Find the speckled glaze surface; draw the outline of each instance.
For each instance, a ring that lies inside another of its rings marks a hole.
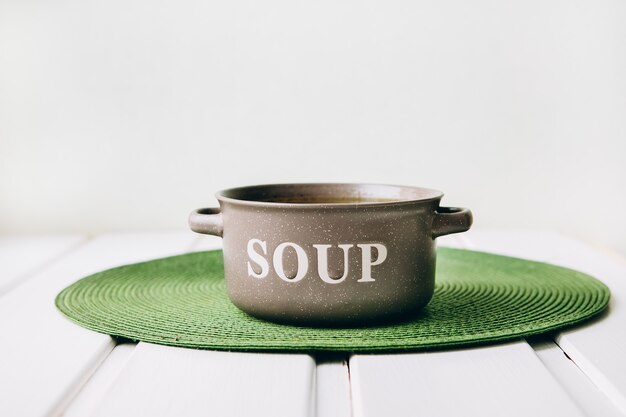
[[[216,193],[221,208],[198,209],[190,215],[189,224],[195,232],[223,236],[225,276],[228,294],[233,303],[247,313],[268,320],[309,325],[357,325],[402,318],[416,313],[431,300],[434,289],[436,252],[435,237],[468,230],[472,222],[472,213],[468,209],[439,207],[442,192],[425,188],[366,184],[278,184],[235,188]]]

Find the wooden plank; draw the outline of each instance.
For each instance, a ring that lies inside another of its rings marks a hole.
[[[499,253],[531,259],[546,261],[585,272],[600,279],[611,288],[612,296],[609,313],[591,323],[563,332],[555,338],[556,342],[601,391],[610,398],[622,413],[626,414],[626,362],[623,357],[626,346],[626,333],[623,328],[626,321],[626,262],[619,256],[601,251],[581,242],[553,233],[546,232],[536,236],[532,234],[509,233],[507,240],[501,240],[497,249],[492,244],[495,235],[504,235],[503,232],[480,231],[472,233],[470,241],[477,250],[491,250],[496,249]]]
[[[139,343],[129,362],[98,408],[95,416],[135,417],[139,415],[160,416],[251,416],[286,417],[309,416],[314,412],[315,361],[310,356],[298,354],[266,354],[208,351],[162,346],[145,343]]]
[[[78,393],[62,414],[65,417],[76,417],[91,416],[107,391],[108,391],[124,368],[138,344],[134,343],[123,343],[117,345],[110,353],[85,384]]]
[[[0,416],[39,416],[59,413],[76,392],[115,345],[109,336],[89,331],[74,324],[62,316],[54,307],[54,299],[57,293],[73,281],[93,272],[118,265],[181,252],[189,248],[194,236],[189,232],[160,234],[119,234],[100,237],[89,242],[60,261],[50,266],[0,299],[0,332],[6,340],[0,346],[0,385],[2,389],[2,400],[0,404]]]
[[[543,365],[526,342],[522,341],[515,343],[470,349],[393,355],[355,355],[349,359],[354,416],[418,415],[439,416],[462,415],[500,416],[553,415],[573,416],[582,414],[567,394]],[[454,235],[439,240],[439,245],[463,248],[469,246],[472,240],[465,235]],[[500,239],[506,241],[510,239],[503,234]]]
[[[517,417],[540,416],[552,417],[559,416],[567,417],[582,416],[580,411],[541,363],[528,344],[522,341],[503,345],[446,351],[406,354],[384,355],[355,355],[350,360],[350,368],[354,417],[392,416],[396,417],[422,415],[431,417],[442,416],[502,416]]]
[[[594,417],[623,417],[623,415],[607,396],[603,394],[563,351],[551,339],[536,339],[529,341],[529,343],[546,368],[547,368],[574,401],[587,416]]]
[[[350,380],[347,355],[340,354],[316,355],[316,361],[317,365],[316,372],[316,417],[351,417]]]
[[[1,236],[0,240],[0,264],[2,269],[0,273],[0,297],[51,263],[65,255],[82,243],[86,241],[86,238],[79,236]]]

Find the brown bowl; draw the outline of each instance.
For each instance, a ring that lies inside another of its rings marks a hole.
[[[414,315],[430,301],[434,290],[436,250],[435,237],[468,230],[472,223],[472,215],[469,209],[438,206],[444,193],[431,189],[403,186],[364,184],[275,184],[226,189],[215,194],[221,207],[195,210],[190,216],[189,223],[192,231],[223,237],[224,270],[228,294],[234,304],[247,313],[268,320],[311,325],[343,325],[364,324]]]

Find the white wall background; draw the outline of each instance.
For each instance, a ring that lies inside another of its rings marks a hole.
[[[476,227],[549,228],[626,251],[626,3],[620,0],[477,0],[473,1],[375,0],[196,0],[190,1],[0,0],[0,233],[67,232],[184,228],[190,209],[214,204],[213,193],[220,188],[255,183],[307,181],[367,181],[428,186],[446,191],[445,203],[473,208]]]

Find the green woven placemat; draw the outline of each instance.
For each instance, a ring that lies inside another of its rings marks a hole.
[[[583,273],[547,264],[479,252],[440,248],[438,252],[436,290],[433,299],[420,316],[402,323],[381,326],[344,329],[298,327],[271,323],[254,318],[244,313],[231,304],[225,292],[221,251],[193,253],[124,266],[97,273],[78,281],[61,292],[56,299],[56,305],[67,317],[86,328],[119,337],[168,345],[221,350],[264,351],[276,350],[289,351],[323,350],[342,351],[383,351],[424,349],[501,341],[551,331],[579,323],[601,312],[608,305],[609,289],[599,281]]]

